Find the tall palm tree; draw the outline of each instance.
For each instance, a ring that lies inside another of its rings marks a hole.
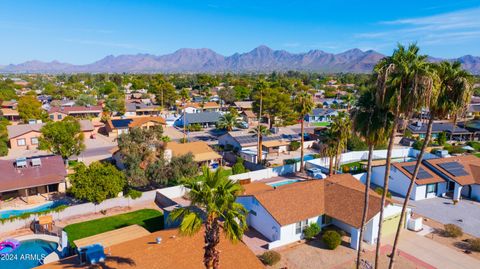
[[[363,239],[363,234],[369,206],[369,193],[371,182],[371,171],[374,147],[379,145],[385,142],[387,134],[392,126],[392,114],[385,110],[375,105],[375,90],[369,90],[360,96],[356,106],[351,112],[354,135],[359,135],[368,144],[368,156],[366,180],[365,184],[364,203],[362,219],[359,238],[360,238],[357,253],[357,259],[356,268],[358,269],[360,266],[361,255]]]
[[[337,153],[337,136],[335,132],[331,129],[327,129],[322,135],[322,148],[320,152],[321,156],[329,159],[329,176],[333,175],[334,170],[333,172],[334,159]]]
[[[380,252],[382,231],[384,208],[389,186],[389,180],[391,165],[391,156],[393,148],[396,130],[402,115],[408,115],[411,111],[416,109],[422,105],[422,101],[428,96],[427,87],[420,87],[425,78],[425,68],[428,64],[425,55],[419,55],[419,47],[415,44],[411,44],[406,48],[401,45],[393,52],[392,56],[386,57],[379,61],[374,69],[377,81],[376,103],[380,107],[388,110],[393,113],[393,127],[390,132],[386,160],[386,165],[380,211],[380,217],[377,237],[377,241],[375,261],[375,268],[378,268]]]
[[[437,65],[432,65],[429,82],[424,84],[427,87],[432,87],[431,95],[427,100],[427,104],[430,116],[428,122],[426,135],[415,166],[402,208],[402,212],[400,216],[400,224],[403,223],[411,193],[415,184],[424,153],[430,141],[432,131],[432,127],[434,119],[444,119],[449,115],[454,115],[455,120],[458,114],[463,112],[470,100],[471,94],[471,86],[469,82],[470,76],[467,71],[463,70],[460,63],[456,62],[452,64],[449,62],[442,62]],[[391,269],[394,267],[395,259],[395,254],[399,240],[402,227],[398,225],[393,245],[389,267]]]
[[[218,122],[217,124],[217,128],[222,129],[229,131],[232,131],[234,127],[236,127],[239,123],[239,121],[236,116],[231,113],[226,113],[220,117]]]
[[[241,186],[237,183],[229,180],[221,168],[212,173],[207,167],[203,167],[203,176],[198,180],[191,179],[185,183],[185,187],[190,189],[188,196],[191,202],[191,207],[186,207],[175,209],[170,216],[170,220],[181,220],[179,228],[180,234],[191,236],[199,232],[203,224],[205,228],[204,238],[205,242],[204,264],[207,269],[215,269],[219,268],[220,251],[216,248],[220,241],[220,229],[222,229],[227,239],[233,242],[241,240],[244,232],[247,228],[246,217],[247,211],[243,206],[235,201],[237,195],[241,190]],[[206,220],[202,219],[202,214],[196,210],[192,209],[193,206],[202,209],[206,215]]]
[[[300,172],[304,172],[304,118],[313,110],[314,104],[313,99],[311,95],[305,91],[300,92],[295,98],[295,110],[298,114],[300,119],[301,127],[301,151],[300,164],[301,164],[300,168]]]
[[[334,117],[332,122],[330,128],[335,135],[337,141],[336,145],[335,168],[335,173],[337,173],[339,169],[340,163],[340,157],[342,152],[347,146],[348,139],[351,134],[351,121],[346,113],[340,112],[338,116]]]
[[[262,158],[263,152],[262,148],[263,142],[263,137],[266,136],[270,135],[271,133],[270,131],[266,126],[258,124],[251,132],[254,133],[254,136],[258,137],[257,152],[257,164],[261,164],[262,162]]]

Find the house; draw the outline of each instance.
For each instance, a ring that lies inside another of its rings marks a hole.
[[[51,120],[56,121],[62,121],[65,117],[70,116],[78,118],[98,118],[103,110],[102,106],[63,106],[59,107],[53,107],[49,109],[48,113]]]
[[[12,122],[19,122],[20,120],[19,112],[15,109],[7,108],[1,108],[1,116],[7,119]]]
[[[421,200],[441,196],[445,194],[447,185],[445,180],[423,163],[420,166],[418,175],[410,197],[411,200]],[[406,196],[411,180],[416,163],[416,161],[411,161],[409,162],[402,162],[392,163],[391,168],[389,186],[389,190],[404,197]],[[383,186],[385,171],[385,163],[382,164],[384,165],[372,167],[372,183],[379,186]]]
[[[459,156],[425,160],[424,164],[446,181],[446,193],[451,193],[453,197],[453,200],[459,200],[463,197],[475,200],[480,201],[480,159],[473,155],[467,155],[465,156]]]
[[[302,239],[305,228],[312,223],[317,223],[321,228],[333,224],[351,235],[350,247],[358,249],[360,227],[362,222],[364,193],[365,186],[350,174],[338,174],[325,179],[307,180],[284,178],[272,183],[256,182],[244,185],[244,193],[236,199],[248,210],[247,224],[268,239],[268,249],[284,246]],[[369,206],[363,240],[370,244],[376,243],[381,200],[381,196],[370,189]],[[383,229],[383,234],[390,234],[396,231],[402,207],[389,203],[385,205]]]
[[[203,103],[188,103],[184,104],[179,107],[179,113],[190,113],[211,112],[216,112],[220,111],[220,106],[218,103],[214,102],[207,102]]]
[[[312,112],[305,116],[305,121],[311,123],[321,123],[325,122],[326,123],[331,122],[332,118],[336,116],[338,116],[338,112],[336,109],[326,108],[317,108],[312,110]]]
[[[148,129],[154,126],[165,126],[166,124],[165,120],[161,117],[156,117],[150,116],[152,117],[142,117],[126,119],[112,119],[107,121],[105,128],[108,133],[108,135],[113,137],[117,137],[121,134],[126,133],[132,128],[139,128]]]
[[[126,104],[126,109],[125,116],[129,117],[138,116],[159,116],[160,112],[160,106],[151,104],[146,104],[140,101],[134,101]]]
[[[432,138],[436,138],[439,133],[445,132],[447,135],[447,139],[452,140],[459,140],[457,139],[463,140],[467,139],[468,140],[472,139],[473,134],[469,131],[452,123],[444,122],[434,122],[432,125]],[[417,122],[409,124],[406,128],[411,132],[413,136],[419,137],[423,139],[425,137],[427,129],[427,124],[423,124],[421,121],[417,121]]]
[[[1,104],[1,108],[5,108],[12,109],[16,110],[18,105],[18,102],[15,100],[5,100],[7,101],[2,101]]]
[[[236,101],[238,102],[234,102],[235,107],[236,107],[242,111],[251,111],[253,107],[253,101]]]
[[[205,231],[202,227],[198,232],[191,236],[184,236],[180,235],[178,229],[169,229],[159,231],[133,239],[129,236],[127,231],[124,231],[114,239],[109,241],[114,243],[103,246],[106,254],[108,247],[108,255],[104,262],[98,265],[102,268],[131,268],[180,269],[204,269],[204,237]],[[250,249],[243,242],[231,243],[222,233],[217,248],[221,253],[220,264],[222,268],[251,269],[264,269],[265,267]],[[91,264],[80,265],[78,254],[67,258],[40,266],[40,269],[92,268]],[[121,229],[129,228],[129,226]],[[131,239],[127,240],[121,238]]]
[[[344,101],[340,99],[330,98],[327,98],[320,100],[322,105],[323,105],[323,108],[343,108],[344,104]]]
[[[213,127],[219,120],[221,116],[222,115],[218,112],[202,112],[198,113],[187,113],[181,114],[180,118],[178,118],[176,125],[179,126],[189,125],[194,124],[198,124],[205,128],[208,127]]]
[[[165,153],[166,160],[170,160],[171,158],[188,154],[192,154],[194,161],[198,163],[200,166],[204,165],[211,166],[215,166],[221,163],[222,158],[223,157],[216,152],[206,143],[202,141],[197,141],[193,142],[183,143],[172,142],[168,142],[166,146]]]
[[[242,116],[243,120],[244,121],[248,123],[248,125],[257,125],[258,123],[258,118],[253,111],[249,110],[244,110],[239,114]]]
[[[28,196],[39,195],[47,195],[53,192],[65,192],[66,188],[65,183],[66,171],[64,162],[61,156],[41,156],[43,157],[19,158],[15,160],[0,160],[0,169],[3,173],[0,173],[0,200],[4,200],[15,197],[25,197],[28,204]]]
[[[12,149],[28,150],[32,150],[37,149],[39,141],[41,134],[40,130],[46,123],[34,123],[32,124],[27,124],[11,125],[7,126],[7,129],[10,147]],[[95,128],[90,120],[79,120],[81,130],[84,134],[85,137],[89,137],[95,133]]]
[[[258,137],[254,134],[243,131],[237,131],[235,132],[229,132],[223,135],[218,138],[218,144],[224,147],[230,147],[239,151],[250,148],[256,148],[258,143]],[[283,140],[282,136],[278,135],[263,136],[263,143],[270,141],[281,141]]]

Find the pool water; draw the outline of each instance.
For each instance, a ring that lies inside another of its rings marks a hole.
[[[277,187],[285,185],[290,184],[297,182],[301,181],[300,180],[296,180],[293,179],[289,180],[285,180],[271,183],[267,184],[273,187]]]
[[[44,258],[50,254],[56,251],[58,244],[41,240],[28,240],[24,241],[21,241],[20,246],[12,252],[8,254],[0,254],[0,268],[5,269],[28,269],[36,267],[42,264]]]
[[[40,212],[49,210],[65,204],[65,202],[61,201],[56,201],[54,202],[49,202],[37,207],[21,210],[8,210],[0,211],[0,219],[3,219],[21,215],[25,213]]]

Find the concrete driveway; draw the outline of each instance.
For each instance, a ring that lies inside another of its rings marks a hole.
[[[417,201],[410,201],[409,205],[413,206],[412,210],[414,213],[419,214],[425,217],[430,218],[444,224],[448,224],[451,223],[460,226],[465,232],[477,237],[480,237],[480,203],[478,202],[462,199],[457,205],[453,205],[452,199],[438,197]]]

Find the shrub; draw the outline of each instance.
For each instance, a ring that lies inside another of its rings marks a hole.
[[[470,250],[478,252],[480,252],[480,238],[476,238],[474,239],[470,239],[469,242],[470,246]]]
[[[449,237],[453,237],[454,238],[459,237],[463,235],[463,231],[462,228],[454,224],[445,224],[444,227],[444,234]]]
[[[383,188],[379,187],[378,186],[375,190],[376,193],[380,195],[383,195],[383,190],[384,192]],[[391,198],[392,196],[393,195],[389,192],[391,191],[389,191],[386,196],[388,197],[386,198]]]
[[[300,160],[292,159],[287,159],[283,161],[285,162],[284,163],[285,165],[294,164],[298,162],[300,162]]]
[[[129,197],[134,200],[141,197],[143,193],[137,190],[133,189],[129,188],[131,189],[128,189],[127,194],[124,196]]]
[[[474,151],[480,151],[480,142],[474,141],[470,141],[466,143],[469,147],[470,146],[476,150]]]
[[[324,233],[322,237],[323,242],[326,244],[327,248],[331,249],[332,250],[336,249],[340,244],[341,242],[341,236],[338,232],[333,230],[329,230]]]
[[[244,161],[243,158],[239,157],[238,157],[236,161],[235,165],[233,165],[232,169],[232,173],[233,175],[245,173],[246,171],[244,164],[243,165]]]
[[[347,149],[351,151],[359,151],[366,150],[368,149],[368,145],[359,137],[357,136],[351,136],[347,141]]]
[[[265,265],[273,266],[281,260],[281,254],[275,251],[267,251],[260,255],[259,258]]]
[[[289,147],[291,151],[295,151],[299,149],[301,145],[302,144],[298,141],[291,141],[290,145],[289,146]]]
[[[316,223],[311,223],[308,227],[304,229],[304,235],[305,239],[309,240],[314,238],[315,237],[319,234],[321,230],[320,226]]]

